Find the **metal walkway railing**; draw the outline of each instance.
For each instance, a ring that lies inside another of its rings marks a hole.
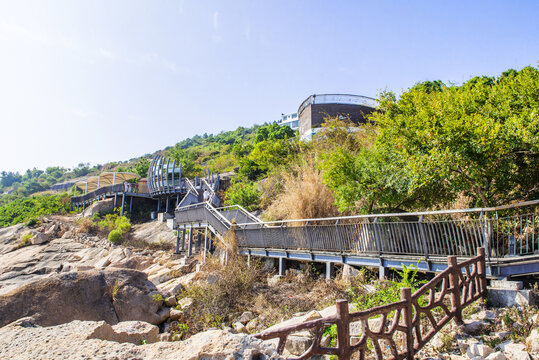
[[[431,257],[444,257],[448,256],[473,257],[478,247],[485,247],[488,264],[498,264],[526,257],[527,261],[531,259],[539,270],[539,200],[535,200],[501,207],[407,213],[380,214],[310,219],[263,222],[238,206],[217,209],[208,204],[200,204],[176,209],[176,223],[208,222],[212,224],[217,231],[229,232],[233,218],[235,223],[234,230],[241,248],[294,251],[368,255],[372,257],[403,256],[412,256],[423,258],[428,262]]]

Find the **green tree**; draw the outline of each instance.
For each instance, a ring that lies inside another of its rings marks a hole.
[[[135,170],[138,175],[142,177],[146,177],[147,176],[150,163],[150,161],[146,158],[143,157],[142,159],[141,157],[135,165]]]
[[[325,181],[336,193],[337,202],[342,209],[358,206],[365,210],[372,209],[421,208],[448,203],[461,194],[471,197],[474,205],[489,206],[506,203],[511,200],[536,198],[539,193],[537,182],[539,171],[539,71],[532,67],[526,67],[515,74],[510,72],[497,78],[476,77],[460,86],[443,87],[435,92],[429,87],[416,86],[405,92],[398,99],[394,93],[383,92],[378,99],[379,110],[369,118],[378,126],[376,139],[372,148],[354,152],[349,150],[331,152],[325,156],[322,166],[325,170]]]

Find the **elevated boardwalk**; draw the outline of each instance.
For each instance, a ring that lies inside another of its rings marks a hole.
[[[487,277],[502,278],[539,273],[539,200],[522,203],[494,208],[483,208],[426,212],[362,215],[357,216],[265,222],[251,215],[241,207],[217,208],[208,203],[202,203],[178,207],[175,212],[174,227],[178,229],[193,228],[210,228],[219,238],[231,230],[235,232],[241,252],[249,257],[254,256],[279,259],[280,274],[284,272],[287,260],[311,261],[325,263],[329,274],[334,264],[343,264],[378,267],[382,276],[387,268],[417,265],[422,272],[441,272],[447,267],[447,256],[453,255],[463,260],[475,256],[476,247],[486,248],[487,264]]]

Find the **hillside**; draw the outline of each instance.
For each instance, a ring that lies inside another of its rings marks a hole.
[[[224,196],[227,204],[239,204],[251,210],[264,209],[266,218],[278,219],[314,217],[350,213],[405,211],[449,207],[485,207],[538,198],[539,194],[539,119],[539,70],[535,67],[526,67],[519,71],[510,69],[495,77],[477,76],[460,85],[445,84],[440,81],[419,83],[400,94],[382,92],[378,98],[379,110],[369,116],[368,124],[353,124],[344,119],[327,119],[321,130],[310,143],[300,142],[291,129],[274,124],[239,128],[234,131],[194,136],[162,150],[126,161],[93,166],[82,164],[71,170],[58,167],[28,170],[23,175],[4,171],[0,181],[0,224],[11,224],[16,217],[2,218],[15,211],[6,207],[14,206],[27,197],[49,188],[51,184],[104,171],[131,171],[145,177],[151,158],[156,154],[164,154],[182,163],[183,175],[192,177],[203,174],[205,168],[217,173],[238,169],[233,185]]]

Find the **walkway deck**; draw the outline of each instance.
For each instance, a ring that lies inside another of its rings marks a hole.
[[[343,264],[379,267],[382,273],[388,268],[400,268],[404,265],[418,265],[421,271],[432,272],[443,271],[447,266],[446,256],[454,255],[462,259],[474,257],[476,247],[485,247],[487,255],[487,276],[501,278],[539,273],[539,200],[504,207],[393,214],[379,214],[343,217],[270,222],[263,222],[241,208],[216,208],[206,203],[176,208],[175,227],[189,226],[194,227],[210,224],[216,233],[222,236],[232,229],[236,234],[241,253],[245,255],[279,259],[280,270],[284,271],[286,260],[295,260],[323,262],[329,267],[335,264]]]

